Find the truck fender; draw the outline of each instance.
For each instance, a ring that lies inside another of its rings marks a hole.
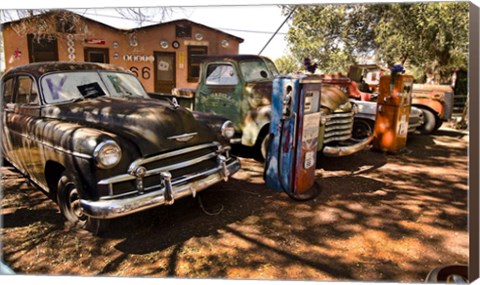
[[[270,105],[264,105],[257,108],[253,110],[249,110],[246,115],[243,123],[242,144],[248,146],[253,146],[257,143],[257,139],[258,139],[261,132],[264,127],[265,126],[270,123],[271,107]]]
[[[442,103],[436,100],[435,100],[428,98],[413,98],[412,101],[412,106],[422,109],[426,109],[432,111],[438,118],[443,119],[444,117],[444,109]]]

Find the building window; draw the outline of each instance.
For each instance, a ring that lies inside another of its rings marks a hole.
[[[197,82],[199,77],[200,71],[200,65],[202,57],[202,56],[207,55],[208,50],[206,46],[189,46],[188,49],[188,81],[191,82]]]
[[[85,48],[84,51],[84,57],[86,62],[105,63],[109,63],[109,49],[107,48]]]
[[[179,38],[191,38],[192,30],[191,25],[181,23],[183,24],[177,24],[176,27],[176,37]]]
[[[33,34],[28,34],[27,37],[28,41],[29,57],[30,63],[37,62],[54,61],[58,61],[58,53],[57,40],[55,36],[48,36],[36,39]]]

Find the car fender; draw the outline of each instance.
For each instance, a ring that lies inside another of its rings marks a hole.
[[[131,162],[140,156],[134,144],[115,134],[101,130],[66,122],[51,120],[46,121],[41,121],[37,126],[36,135],[42,142],[44,150],[44,162],[54,162],[62,166],[76,177],[79,177],[78,182],[81,193],[90,198],[95,198],[99,195],[92,189],[96,189],[96,182],[104,178],[126,172]],[[122,148],[122,158],[116,167],[106,170],[97,168],[93,154],[96,146],[100,143],[107,140],[113,140]]]
[[[442,103],[436,100],[434,100],[427,98],[413,98],[412,102],[412,106],[414,106],[421,109],[428,109],[432,111],[437,116],[441,119],[443,119],[444,115],[444,109]]]

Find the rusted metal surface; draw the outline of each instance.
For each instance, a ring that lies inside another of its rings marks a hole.
[[[195,96],[195,105],[194,109],[197,111],[213,113],[227,118],[234,122],[238,132],[243,134],[241,140],[243,145],[252,146],[257,142],[257,138],[263,127],[269,123],[270,119],[272,84],[273,77],[279,73],[269,59],[263,57],[248,55],[220,55],[218,56],[208,56],[202,64],[202,69],[200,81]],[[215,69],[219,70],[215,75]]]
[[[450,86],[444,85],[420,84],[413,84],[412,101],[412,105],[419,106],[424,106],[434,111],[440,120],[446,120],[450,119],[452,114],[453,108],[453,99],[454,91]]]
[[[396,153],[404,149],[406,145],[408,130],[408,121],[410,110],[410,104],[413,80],[413,76],[399,74],[392,85],[390,75],[380,77],[380,94],[377,101],[377,110],[373,144],[374,148],[378,150]]]
[[[3,93],[2,132],[2,149],[4,157],[45,191],[55,193],[63,177],[72,183],[80,201],[84,206],[82,212],[93,216],[101,209],[102,213],[93,218],[111,218],[160,205],[165,192],[164,188],[170,184],[172,191],[183,191],[178,197],[190,195],[224,179],[238,170],[240,162],[234,157],[230,157],[227,139],[220,133],[218,120],[210,125],[204,117],[197,121],[191,112],[172,101],[150,99],[140,82],[129,72],[111,65],[87,63],[38,63],[11,69],[2,78]],[[99,150],[104,146],[109,146],[111,151],[103,154],[109,156],[113,150],[117,155],[112,165],[100,164]],[[69,221],[77,222],[64,211],[69,205],[63,205],[59,197],[61,211]],[[171,183],[167,185],[158,176],[161,172],[170,178]],[[145,162],[141,169],[137,165],[139,160]],[[101,199],[111,201],[96,203]]]
[[[248,146],[258,146],[262,139],[270,120],[271,106],[272,80],[278,73],[273,63],[264,57],[249,55],[216,55],[203,57],[200,82],[196,92],[194,110],[212,113],[223,116],[233,121],[236,125],[236,129],[241,138],[241,144]],[[352,83],[348,78],[340,78],[327,81],[321,86],[321,112],[323,118],[319,127],[318,146],[318,151],[321,151],[326,143],[335,148],[337,143],[342,143],[351,139],[353,122],[353,109],[345,90],[336,83]],[[364,148],[355,146],[357,150]]]
[[[338,87],[339,88],[344,92],[351,98],[364,101],[370,101],[372,97],[372,95],[373,94],[360,91],[356,82],[346,77],[335,78],[331,78],[327,76],[327,77],[323,79],[323,83],[333,85]]]

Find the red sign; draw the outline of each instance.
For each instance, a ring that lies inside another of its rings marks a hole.
[[[105,44],[105,40],[95,39],[85,39],[85,43],[90,44],[94,44],[103,45]]]

